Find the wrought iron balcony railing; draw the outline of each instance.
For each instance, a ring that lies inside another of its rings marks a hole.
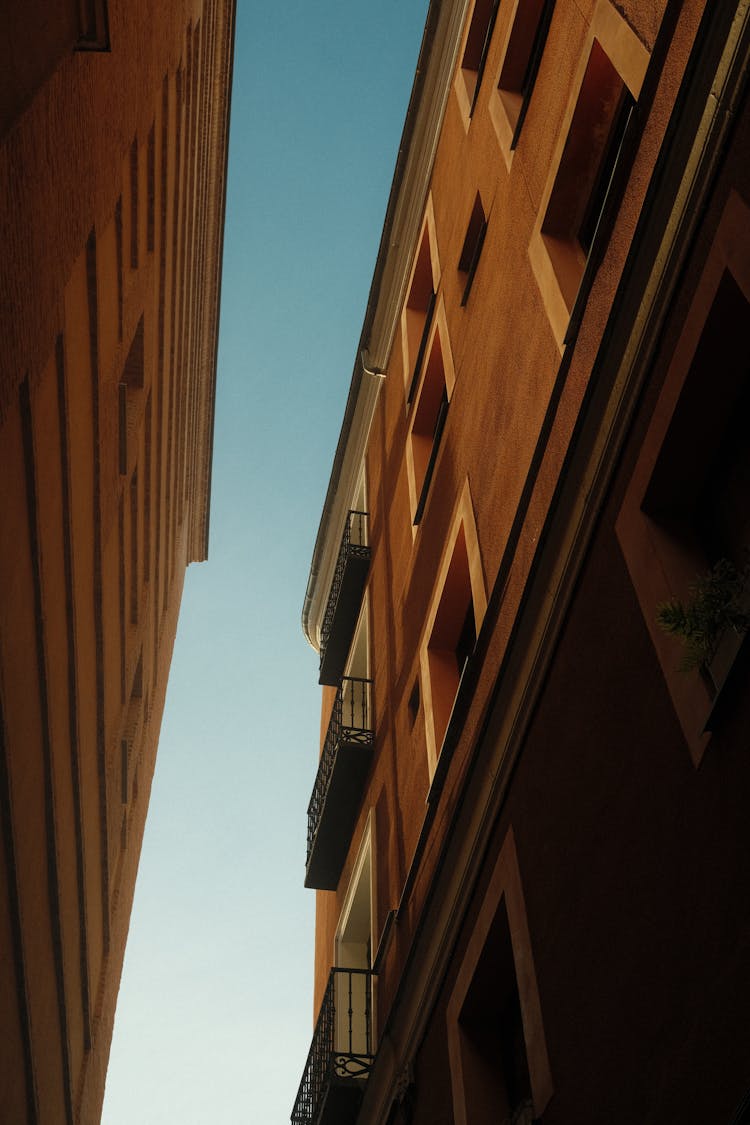
[[[365,1083],[374,1062],[373,1009],[372,1004],[372,970],[335,968],[331,972],[321,1006],[305,1068],[291,1116],[292,1125],[353,1125],[363,1095]]]
[[[371,680],[357,677],[343,677],[336,695],[308,810],[307,850],[305,886],[321,889],[335,889],[346,857],[371,759],[374,735],[371,713]]]
[[[335,686],[341,679],[360,609],[370,561],[370,549],[368,541],[368,513],[350,509],[347,517],[322,626],[321,637],[319,683]]]

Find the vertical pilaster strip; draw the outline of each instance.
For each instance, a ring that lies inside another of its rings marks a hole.
[[[158,351],[154,385],[156,417],[156,469],[154,549],[155,574],[152,600],[153,610],[153,684],[159,671],[157,658],[161,605],[162,548],[163,539],[162,514],[164,463],[163,432],[164,417],[165,365],[166,270],[168,243],[168,160],[169,130],[169,76],[165,74],[162,86],[160,168],[159,185],[160,213],[159,232],[159,262]]]
[[[60,334],[56,346],[56,363],[58,390],[58,407],[60,422],[61,472],[64,538],[63,542],[66,597],[66,613],[68,640],[68,695],[71,753],[70,757],[71,775],[75,812],[75,837],[80,935],[80,966],[83,996],[84,1045],[87,1051],[91,1044],[90,986],[89,978],[83,831],[83,811],[80,769],[78,720],[78,695],[73,580],[73,554],[71,528],[70,470],[63,340]]]
[[[3,832],[7,871],[8,890],[12,908],[10,912],[13,946],[12,953],[15,971],[16,991],[23,1041],[24,1073],[28,1119],[31,1125],[39,1125],[39,1120],[34,1071],[29,1003],[21,924],[21,914],[14,841],[11,820],[10,780],[7,760],[6,735],[2,690],[0,684],[0,826]]]
[[[103,604],[102,581],[101,486],[98,336],[98,319],[96,273],[96,237],[93,229],[87,241],[86,254],[93,420],[93,524],[94,556],[93,560],[96,684],[96,713],[100,827],[102,847],[102,867],[101,871],[103,940],[105,955],[110,951],[110,910],[109,887],[110,882],[106,790],[106,744],[105,737]]]
[[[20,410],[22,429],[29,535],[33,573],[36,660],[39,685],[40,719],[42,738],[47,877],[54,955],[55,974],[62,1053],[66,1122],[73,1125],[73,1099],[70,1064],[70,1053],[63,963],[59,882],[57,864],[48,689],[42,592],[41,562],[38,523],[38,509],[29,382],[27,377],[20,386]]]

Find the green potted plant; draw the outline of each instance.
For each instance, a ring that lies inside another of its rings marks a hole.
[[[724,636],[731,630],[735,635],[734,651],[738,649],[740,641],[750,626],[750,554],[739,569],[728,559],[722,558],[705,574],[697,576],[690,588],[688,597],[684,602],[675,597],[657,606],[657,623],[663,631],[680,639],[683,646],[683,656],[680,667],[683,672],[698,669],[707,672]]]

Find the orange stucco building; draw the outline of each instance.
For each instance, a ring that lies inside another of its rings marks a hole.
[[[232,0],[172,0],[166,3],[71,2],[54,6],[12,3],[0,15],[4,64],[0,90],[0,332],[3,342],[0,365],[0,844],[0,1119],[10,1125],[98,1123],[129,918],[185,568],[206,557],[234,8]]]
[[[747,552],[750,541],[747,328],[750,307],[750,118],[747,107],[750,12],[746,3],[647,0],[432,0],[342,427],[315,547],[303,612],[304,634],[321,653],[322,747],[310,803],[305,883],[317,892],[314,1032],[292,1116],[293,1125],[485,1125],[750,1122],[747,1051],[750,799]],[[689,606],[697,580],[730,570],[696,667],[684,669],[680,640],[657,625],[658,606],[674,598]]]

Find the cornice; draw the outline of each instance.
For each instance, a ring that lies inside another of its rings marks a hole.
[[[433,0],[428,11],[426,27],[401,142],[347,404],[313,554],[302,616],[302,629],[312,646],[319,650],[322,622],[346,517],[357,488],[381,382],[380,375],[388,365],[431,180],[434,161],[469,0]]]

